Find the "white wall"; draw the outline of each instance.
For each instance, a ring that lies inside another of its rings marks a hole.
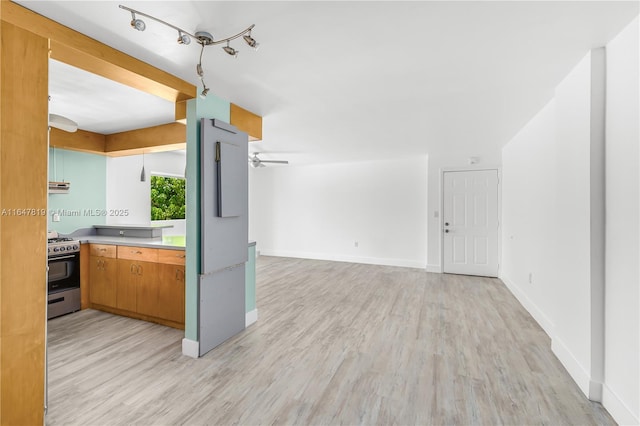
[[[255,240],[261,254],[416,267],[424,268],[426,258],[427,156],[418,158],[306,166],[268,167],[250,170],[250,239]]]
[[[554,229],[556,233],[555,246],[557,259],[555,271],[556,289],[555,301],[559,306],[554,319],[555,326],[552,348],[586,395],[589,395],[589,386],[591,366],[591,288],[590,253],[591,243],[590,220],[590,203],[591,179],[590,170],[591,90],[591,54],[588,54],[556,88],[556,161],[554,188],[556,201],[548,210],[556,219]]]
[[[594,218],[591,205],[593,195],[591,155],[593,118],[592,113],[592,81],[599,76],[590,52],[557,87],[554,99],[503,148],[503,261],[502,278],[552,338],[552,349],[585,394],[598,400],[598,383],[593,383],[593,371],[603,364],[602,358],[592,354],[592,335],[597,326],[592,324],[592,241],[591,222]]]
[[[606,175],[606,235],[605,378],[603,404],[620,424],[640,424],[640,229],[640,186],[639,159],[640,85],[639,45],[640,31],[639,19],[637,17],[628,27],[607,45],[607,90]]]
[[[107,224],[150,224],[150,174],[164,174],[180,176],[184,176],[185,166],[185,154],[181,151],[144,154],[144,164],[147,178],[145,182],[140,181],[141,170],[143,163],[142,155],[107,158],[107,209],[121,210],[126,208],[129,212],[129,216],[113,217],[107,217]],[[163,231],[163,235],[185,235],[185,220],[174,220],[172,221],[154,221],[154,224],[166,223],[174,226]]]
[[[555,191],[556,149],[555,131],[556,127],[556,116],[555,99],[548,104],[503,148],[502,189],[503,196],[502,209],[503,226],[502,267],[501,273],[503,280],[547,333],[552,336],[554,328],[553,320],[559,307],[554,304],[555,296],[556,247],[557,227],[553,214],[550,210],[556,201]]]
[[[604,81],[604,74],[598,65],[600,50],[584,58],[557,88],[555,99],[542,109],[503,149],[503,280],[550,336],[553,350],[584,393],[597,400],[600,395],[604,406],[620,424],[638,424],[640,405],[640,268],[640,223],[639,128],[640,114],[638,18],[607,46],[606,85],[606,103],[597,89],[598,81]],[[606,104],[606,174],[602,169],[602,116]],[[603,205],[606,209],[606,233],[600,235],[593,223],[598,223]],[[606,267],[605,286],[597,281],[603,261]],[[599,187],[603,182],[606,187],[606,198]],[[601,254],[606,238],[606,253]],[[604,344],[599,340],[604,334]]]

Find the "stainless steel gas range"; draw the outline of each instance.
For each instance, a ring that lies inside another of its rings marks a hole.
[[[48,236],[48,301],[47,318],[49,319],[80,310],[80,241],[67,237],[59,237],[57,233],[51,231]]]

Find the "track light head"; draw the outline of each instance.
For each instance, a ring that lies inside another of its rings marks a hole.
[[[139,31],[144,31],[146,28],[146,24],[141,19],[137,19],[134,12],[131,12],[132,18],[131,23],[130,23],[132,27],[133,28]]]
[[[229,46],[229,44],[227,41],[227,46],[224,46],[223,49],[226,53],[237,58],[239,51]]]
[[[209,91],[209,88],[205,87],[204,88],[200,94],[200,96],[203,100],[204,99],[206,98]]]
[[[258,50],[259,48],[259,44],[256,40],[251,37],[251,32],[247,33],[249,34],[243,36],[243,38],[247,44],[248,45],[255,50]]]
[[[182,32],[178,31],[179,36],[177,40],[178,43],[181,44],[186,45],[190,44],[191,40],[191,36],[190,38],[187,34],[183,34]]]

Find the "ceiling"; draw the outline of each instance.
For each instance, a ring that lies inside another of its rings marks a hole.
[[[177,32],[146,18],[147,30],[141,33],[130,28],[131,14],[118,8],[119,2],[191,31],[209,31],[217,39],[236,33],[254,23],[253,36],[261,45],[257,53],[237,39],[232,45],[241,51],[235,60],[216,46],[206,47],[203,60],[205,80],[215,94],[263,116],[263,141],[251,145],[251,150],[269,153],[261,157],[287,159],[294,163],[335,162],[430,154],[457,153],[467,156],[498,150],[551,98],[555,86],[590,49],[604,45],[638,14],[638,2],[476,1],[472,2],[394,1],[319,2],[303,1],[213,2],[195,1],[21,1],[17,3],[197,85],[195,69],[200,45],[177,45]],[[51,111],[76,120],[82,129],[110,133],[172,121],[173,106],[165,101],[56,62],[51,67]]]

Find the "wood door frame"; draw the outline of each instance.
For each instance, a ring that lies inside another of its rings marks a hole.
[[[498,267],[497,276],[501,277],[502,255],[502,171],[501,166],[468,166],[466,167],[444,167],[440,169],[440,205],[439,226],[440,262],[440,272],[444,274],[444,234],[442,231],[442,226],[444,214],[444,174],[448,172],[490,171],[497,171],[498,183],[497,205],[498,216],[497,249]]]

